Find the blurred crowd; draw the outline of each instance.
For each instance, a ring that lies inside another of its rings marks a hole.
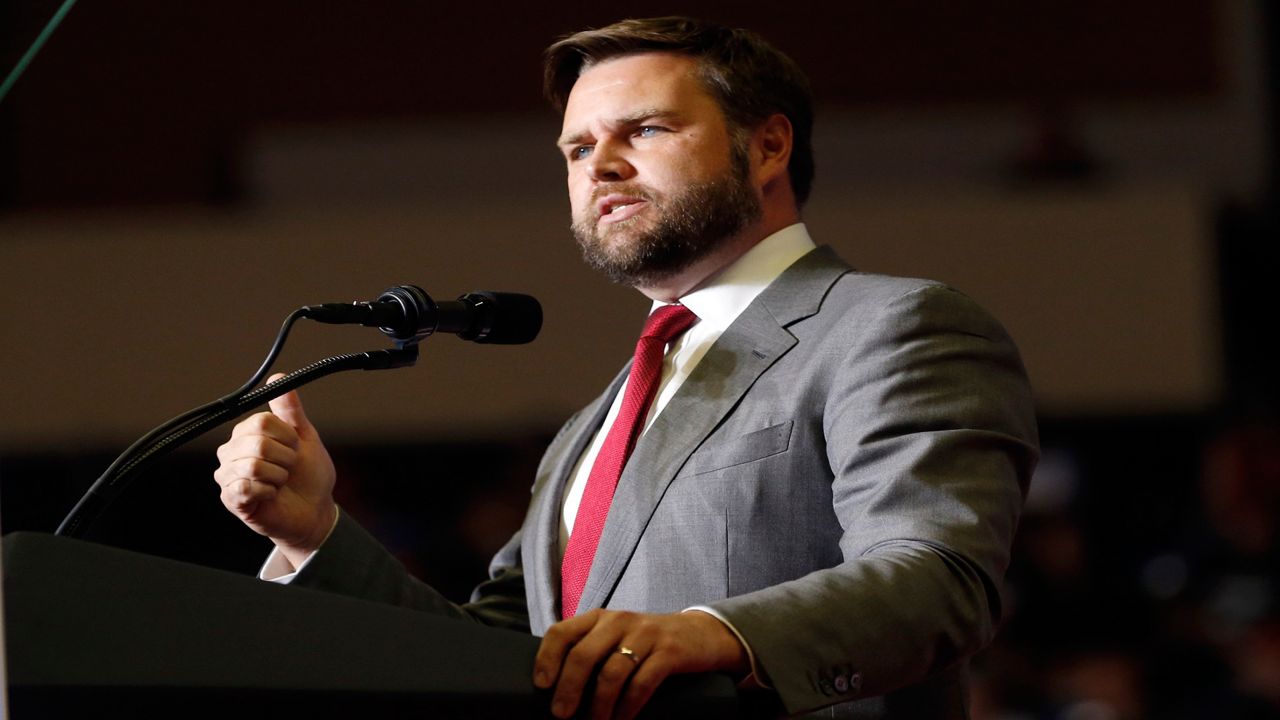
[[[1096,488],[1069,450],[1050,447],[1033,484],[1008,581],[1013,606],[997,642],[977,659],[973,715],[976,720],[1134,720],[1140,718],[1220,718],[1229,720],[1280,717],[1280,425],[1261,420],[1233,422],[1211,433],[1195,452],[1200,457],[1188,493],[1180,492],[1180,477],[1149,478],[1132,502],[1126,488]],[[1130,521],[1112,529],[1088,511],[1090,494],[1119,502]],[[1177,456],[1188,452],[1175,437],[1166,451]]]

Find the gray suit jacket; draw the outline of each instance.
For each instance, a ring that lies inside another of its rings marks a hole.
[[[834,715],[854,717],[966,717],[965,660],[990,640],[1001,611],[1000,589],[1021,504],[1038,451],[1032,398],[1017,350],[1003,329],[967,297],[933,282],[856,273],[825,248],[798,260],[761,294],[722,335],[637,444],[618,485],[580,606],[664,613],[709,604],[738,628],[789,713],[841,703]],[[565,424],[540,462],[524,526],[493,559],[490,580],[478,587],[470,604],[455,606],[413,579],[351,520],[345,519],[295,582],[542,634],[558,617],[559,582],[558,525],[565,480],[609,408],[626,368],[604,393]]]

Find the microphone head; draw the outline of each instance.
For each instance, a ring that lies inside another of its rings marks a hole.
[[[541,305],[536,298],[525,294],[486,291],[478,291],[460,296],[459,301],[472,307],[475,315],[471,330],[458,335],[464,339],[485,344],[522,344],[530,342],[536,338],[541,329],[543,317]]]

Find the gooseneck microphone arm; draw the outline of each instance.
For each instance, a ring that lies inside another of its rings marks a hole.
[[[541,326],[541,309],[536,299],[523,295],[485,292],[468,294],[453,303],[435,303],[424,291],[412,285],[389,289],[373,303],[334,304],[303,307],[286,318],[267,357],[249,381],[235,391],[163,423],[129,446],[88,489],[55,531],[57,535],[80,537],[146,464],[210,430],[281,395],[329,374],[350,370],[377,370],[413,366],[419,356],[418,343],[435,332],[448,332],[482,343],[526,343],[535,338]],[[377,326],[395,341],[397,347],[328,357],[254,390],[269,371],[281,351],[293,324],[300,318]]]
[[[326,358],[252,391],[238,395],[232,394],[173,419],[150,433],[119,457],[99,479],[93,484],[59,526],[55,534],[73,537],[83,536],[89,525],[123,490],[144,465],[220,425],[264,404],[277,397],[329,374],[350,370],[366,370],[389,369],[414,365],[418,356],[418,346],[411,345],[400,348],[369,351]]]

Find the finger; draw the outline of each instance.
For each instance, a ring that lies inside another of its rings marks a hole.
[[[629,720],[635,718],[652,697],[658,687],[671,673],[671,668],[659,652],[653,656],[647,657],[634,671],[617,705],[614,716],[620,720]]]
[[[598,615],[591,613],[587,613],[557,623],[550,628],[543,638],[535,658],[534,671],[534,686],[545,689],[552,687],[556,682],[565,656],[574,643],[589,631]]]
[[[220,486],[225,487],[234,482],[241,479],[264,483],[277,487],[284,485],[290,477],[290,471],[287,467],[253,458],[243,458],[235,461],[224,463],[214,471],[214,478]]]
[[[299,435],[296,429],[291,425],[270,412],[261,412],[248,417],[236,425],[227,444],[232,445],[239,442],[243,442],[245,438],[251,438],[261,436],[270,438],[291,447],[296,446],[299,440]]]
[[[626,623],[619,618],[619,613],[609,617],[610,622],[596,622],[588,633],[580,639],[568,652],[561,668],[553,700],[553,713],[561,717],[568,717],[574,713],[579,705],[585,688],[592,675],[611,654],[616,652]]]
[[[272,413],[297,430],[301,436],[315,431],[307,417],[301,401],[296,391],[291,391],[268,401]],[[285,375],[277,374],[271,377],[269,381],[273,382]]]
[[[591,704],[593,718],[605,720],[613,716],[615,706],[627,682],[638,669],[640,654],[630,655],[621,653],[619,648],[615,648],[609,657],[605,658],[596,675],[596,683]],[[623,642],[623,647],[628,644]]]
[[[298,456],[297,451],[291,446],[267,435],[246,435],[233,439],[218,448],[217,457],[223,466],[247,460],[259,460],[288,469],[296,464]]]
[[[221,493],[221,498],[225,506],[236,513],[248,516],[252,514],[260,503],[274,498],[278,492],[275,486],[245,478],[241,478],[224,486]]]

